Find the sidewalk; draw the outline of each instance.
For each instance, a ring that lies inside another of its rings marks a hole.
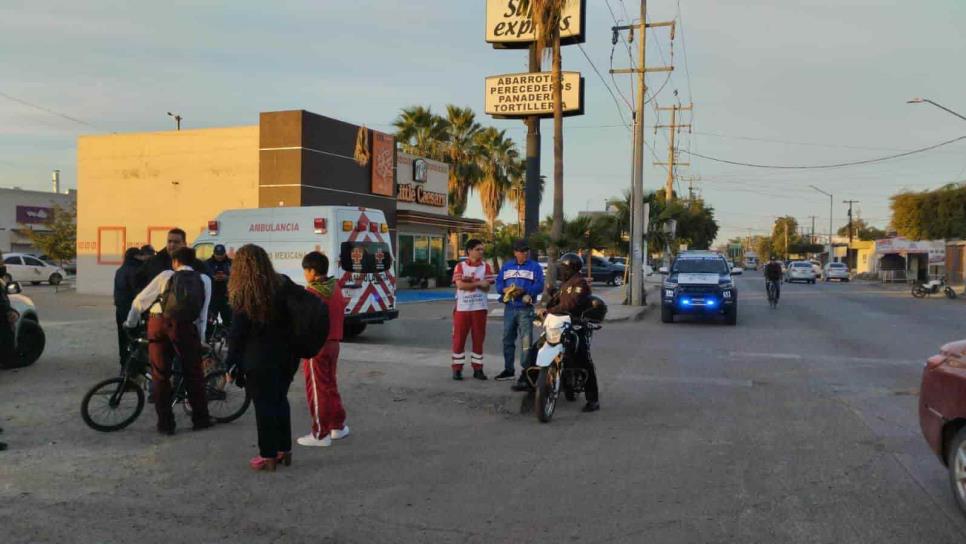
[[[623,305],[625,293],[624,288],[604,288],[594,292],[607,303],[608,312],[604,322],[634,321],[641,320],[647,312],[647,306],[635,307]],[[650,277],[645,285],[645,289],[648,306],[653,305],[657,299],[661,279],[654,283]],[[498,303],[496,297],[490,296],[491,309],[488,315],[488,319],[502,318],[504,314],[504,306]]]

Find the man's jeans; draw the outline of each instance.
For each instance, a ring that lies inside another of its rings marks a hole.
[[[509,305],[505,306],[503,344],[505,371],[514,372],[514,359],[516,352],[516,341],[520,339],[520,363],[521,369],[525,368],[527,358],[532,342],[532,323],[535,318],[535,314],[532,306],[521,308],[514,308]]]

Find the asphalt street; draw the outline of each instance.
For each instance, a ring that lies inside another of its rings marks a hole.
[[[48,335],[48,351],[34,367],[0,373],[0,421],[11,449],[0,454],[0,542],[521,542],[544,541],[605,542],[962,543],[966,537],[966,519],[955,507],[943,468],[920,436],[916,408],[921,365],[942,343],[963,337],[964,300],[914,299],[904,290],[859,283],[784,286],[779,308],[767,308],[761,275],[739,277],[739,325],[689,320],[663,325],[656,307],[641,321],[610,323],[595,336],[593,349],[601,383],[601,412],[582,414],[579,403],[562,402],[551,424],[540,424],[532,413],[521,413],[522,395],[509,392],[506,382],[451,381],[448,366],[451,302],[404,304],[399,321],[369,328],[359,340],[343,345],[339,377],[353,436],[328,448],[295,448],[293,465],[273,474],[250,472],[246,460],[256,454],[254,415],[195,434],[182,415],[176,436],[158,436],[150,406],[131,427],[111,435],[91,431],[80,420],[79,403],[88,386],[117,372],[110,300],[30,287]],[[492,377],[502,368],[501,320],[491,318],[486,345],[487,371]],[[298,376],[290,393],[296,436],[308,431],[309,422],[301,380]]]

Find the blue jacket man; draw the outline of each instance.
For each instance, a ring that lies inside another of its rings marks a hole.
[[[496,288],[505,303],[503,344],[505,368],[495,379],[500,380],[509,380],[514,378],[514,359],[517,351],[516,342],[519,337],[521,347],[520,363],[521,367],[520,380],[525,381],[524,368],[532,342],[532,323],[535,316],[533,307],[544,288],[544,274],[540,265],[529,258],[529,248],[526,240],[518,240],[513,243],[514,259],[504,264],[496,278]]]

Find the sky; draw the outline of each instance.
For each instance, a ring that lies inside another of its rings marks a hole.
[[[186,129],[257,124],[259,111],[304,109],[387,132],[402,107],[419,104],[443,112],[447,103],[475,108],[482,123],[502,128],[523,147],[526,132],[521,121],[491,119],[483,113],[484,77],[527,70],[526,52],[494,49],[484,41],[484,0],[331,0],[263,2],[0,1],[0,185],[48,190],[51,170],[60,168],[64,187],[76,188],[76,140],[82,134],[168,130],[175,125],[165,112],[181,113]],[[680,134],[680,159],[691,163],[678,171],[716,211],[721,227],[718,239],[768,232],[776,216],[792,215],[810,230],[813,215],[818,233],[828,232],[829,198],[809,186],[832,193],[834,228],[844,225],[847,199],[856,200],[855,212],[881,228],[889,222],[889,196],[902,189],[923,190],[966,179],[966,140],[922,154],[870,165],[833,169],[779,170],[730,165],[687,155],[686,151],[737,162],[773,165],[818,165],[869,159],[920,148],[966,135],[966,122],[928,104],[905,104],[911,97],[924,96],[966,115],[966,32],[966,1],[926,0],[914,4],[867,0],[649,0],[648,20],[679,22],[673,44],[665,27],[648,31],[647,65],[674,65],[674,72],[648,74],[645,191],[662,188],[668,172],[651,162],[667,160],[667,131],[651,128],[670,119],[653,107],[693,103],[692,134]],[[617,197],[630,187],[631,133],[628,126],[633,83],[628,75],[609,76],[612,50],[615,69],[632,63],[623,41],[613,48],[611,27],[637,17],[640,4],[634,0],[587,0],[587,43],[563,47],[563,69],[580,71],[586,82],[585,115],[564,119],[565,213],[603,209],[606,198]],[[552,181],[552,121],[543,121],[543,174]],[[482,217],[477,197],[473,197],[466,215]],[[549,186],[540,213],[552,211]],[[686,195],[689,183],[679,180],[679,190]],[[508,208],[501,217],[514,220]]]

